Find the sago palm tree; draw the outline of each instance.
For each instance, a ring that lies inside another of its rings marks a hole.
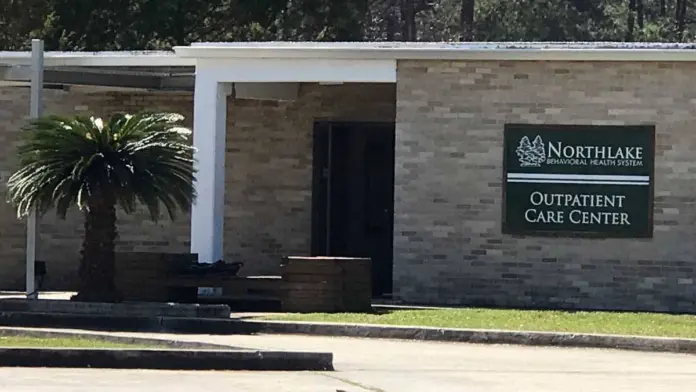
[[[152,220],[160,218],[163,207],[173,220],[178,210],[188,211],[196,196],[194,186],[193,147],[187,142],[192,132],[181,125],[182,115],[170,113],[145,113],[133,115],[118,113],[105,122],[99,118],[47,116],[31,122],[26,128],[19,146],[19,168],[10,178],[8,184],[8,199],[16,208],[19,218],[35,210],[39,216],[53,208],[63,220],[70,207],[75,206],[84,213],[84,235],[79,270],[80,285],[76,300],[110,302],[119,301],[119,296],[114,285],[116,225],[116,207],[120,206],[126,213],[134,213],[140,204],[147,209]]]

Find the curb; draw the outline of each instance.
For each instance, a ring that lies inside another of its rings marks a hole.
[[[255,326],[255,332],[270,334],[291,334],[389,339],[466,343],[477,344],[500,344],[534,346],[614,349],[641,351],[696,354],[696,339],[651,337],[619,335],[518,331],[467,329],[448,329],[428,327],[404,327],[351,324],[265,321],[248,320],[243,322]]]
[[[255,320],[156,317],[117,317],[39,313],[22,313],[0,312],[0,326],[19,327],[85,329],[103,331],[148,332],[221,335],[230,334],[287,334],[409,340],[487,344],[616,349],[640,351],[696,354],[696,339],[672,338],[574,333],[464,329],[450,329],[427,327],[387,326],[352,324],[294,322]]]
[[[165,317],[134,317],[80,314],[17,312],[0,312],[0,327],[37,328],[68,329],[77,329],[113,332],[137,332],[197,334],[250,334],[257,333],[258,326],[244,321],[232,319],[205,318]]]
[[[104,368],[117,369],[194,370],[245,370],[268,371],[333,371],[333,355],[329,353],[312,353],[269,351],[215,350],[196,351],[178,350],[142,350],[120,349],[112,350],[92,349],[0,348],[0,367]]]
[[[130,317],[151,317],[155,316],[166,317],[199,317],[228,319],[231,314],[230,306],[222,304],[190,304],[168,303],[138,302],[106,303],[98,303],[36,299],[32,300],[17,298],[0,299],[0,312],[58,313],[76,315],[90,315],[99,314],[111,316]]]
[[[106,331],[160,332],[159,321],[160,317],[115,316],[80,314],[19,312],[5,311],[0,313],[0,326],[11,327],[59,328],[76,329],[84,329]]]

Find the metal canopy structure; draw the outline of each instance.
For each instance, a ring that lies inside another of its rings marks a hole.
[[[30,117],[35,119],[41,117],[43,110],[43,97],[42,93],[43,89],[44,61],[44,43],[40,40],[32,40],[32,52],[29,78],[31,87],[30,98]],[[26,255],[25,275],[26,293],[27,298],[34,299],[38,298],[38,293],[35,286],[35,273],[37,233],[38,229],[36,212],[32,211],[27,219],[26,246],[27,250]]]
[[[72,86],[91,86],[105,88],[143,90],[148,91],[193,91],[195,76],[195,61],[179,58],[172,52],[99,52],[95,53],[77,52],[44,52],[45,63],[44,72],[44,86],[51,88],[63,88],[68,89]],[[0,85],[11,86],[29,86],[31,77],[31,52],[0,52]]]
[[[195,84],[195,64],[190,60],[180,60],[172,53],[163,52],[131,53],[126,52],[86,53],[78,53],[44,52],[43,40],[32,40],[32,52],[0,52],[0,86],[12,86],[27,87],[31,88],[30,118],[39,118],[42,114],[43,103],[42,92],[45,88],[57,88],[68,89],[73,86],[90,86],[106,88],[153,91],[183,91],[192,92]],[[26,297],[32,299],[39,298],[35,285],[35,265],[37,249],[37,218],[35,213],[31,213],[27,220],[26,247]]]
[[[193,91],[195,80],[195,67],[174,67],[168,66],[143,68],[127,67],[91,67],[65,66],[63,67],[46,67],[44,71],[44,83],[47,85],[68,87],[73,86],[92,86],[134,89],[152,91]],[[29,66],[14,65],[0,68],[0,81],[10,82],[10,84],[19,85],[28,84],[31,77],[31,70]]]

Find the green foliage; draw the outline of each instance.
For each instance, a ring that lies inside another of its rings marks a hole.
[[[459,40],[494,41],[691,41],[696,35],[696,4],[688,0],[365,0],[60,0],[0,0],[0,50],[27,49],[30,37],[43,37],[49,50],[125,50],[164,49],[200,41],[267,41],[271,40],[308,41],[454,41]]]
[[[145,113],[136,115],[118,114],[105,123],[100,118],[47,116],[29,123],[19,147],[20,168],[8,180],[8,198],[16,206],[19,217],[24,216],[34,210],[42,213],[55,208],[59,216],[64,217],[70,207],[87,208],[91,197],[105,197],[116,202],[128,213],[135,212],[137,201],[147,207],[153,221],[160,217],[160,206],[164,205],[171,219],[175,217],[177,209],[188,211],[195,196],[194,185],[193,149],[188,142],[191,131],[179,125],[184,116],[167,113]]]
[[[51,9],[50,4],[44,0],[0,0],[0,50],[24,50],[30,48],[30,42],[31,38],[42,37],[45,25],[50,22],[50,13]]]
[[[476,23],[477,39],[484,41],[612,41],[618,40],[618,32],[610,27],[613,19],[606,14],[606,7],[610,5],[612,1],[606,0],[599,5],[591,7],[582,2],[576,2],[565,0],[489,0],[480,2],[476,14]]]
[[[126,49],[140,45],[139,39],[142,35],[134,29],[130,28],[134,23],[139,2],[128,0],[48,0],[52,5],[53,24],[47,27],[45,38],[47,47],[58,49],[85,50],[113,50]]]

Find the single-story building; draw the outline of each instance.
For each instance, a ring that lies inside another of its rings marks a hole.
[[[277,275],[282,255],[372,256],[374,294],[414,303],[672,311],[696,311],[696,133],[696,49],[675,44],[588,44],[270,43],[205,43],[175,48],[173,52],[45,53],[45,113],[109,115],[112,111],[171,110],[185,114],[193,129],[199,169],[197,186],[199,198],[190,215],[173,222],[150,223],[143,215],[119,216],[119,251],[197,252],[201,261],[244,261],[243,275]],[[30,53],[0,52],[0,174],[5,182],[16,166],[15,145],[30,108],[26,71]],[[49,214],[40,219],[37,258],[47,261],[49,289],[73,289],[83,227],[77,211],[64,222]],[[9,204],[0,201],[0,288],[23,288],[26,228]]]

